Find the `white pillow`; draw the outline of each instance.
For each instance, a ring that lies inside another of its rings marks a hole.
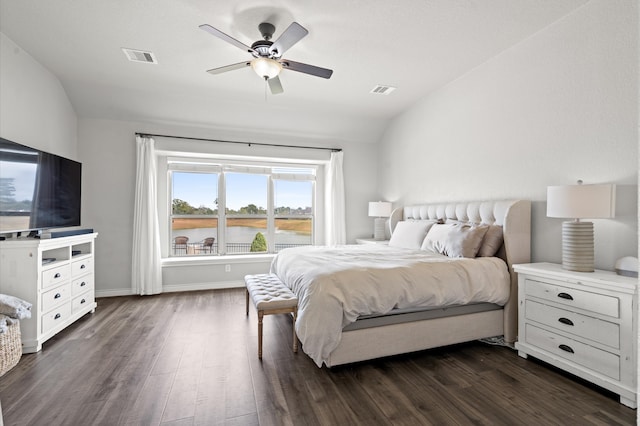
[[[398,222],[394,230],[388,245],[393,247],[397,247],[411,249],[420,249],[422,243],[429,230],[436,221],[425,220],[420,221],[402,221]]]
[[[474,258],[477,254],[488,228],[488,225],[473,225],[461,223],[448,223],[446,224],[439,224],[431,228],[424,240],[421,249],[453,257],[459,257]]]

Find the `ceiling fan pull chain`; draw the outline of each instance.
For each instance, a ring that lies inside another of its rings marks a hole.
[[[265,84],[264,85],[264,91],[265,103],[267,103],[267,97],[268,81],[268,77],[265,76],[264,79]]]

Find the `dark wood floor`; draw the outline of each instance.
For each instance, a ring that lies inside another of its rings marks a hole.
[[[0,393],[5,425],[254,425],[266,425],[487,424],[635,425],[636,412],[618,403],[614,396],[535,361],[520,359],[513,350],[476,342],[331,369],[319,369],[304,353],[292,354],[290,319],[283,315],[265,317],[264,361],[257,360],[256,314],[252,308],[249,318],[245,318],[243,289],[99,299],[97,309],[46,343],[41,353],[24,355],[19,364],[0,379]]]

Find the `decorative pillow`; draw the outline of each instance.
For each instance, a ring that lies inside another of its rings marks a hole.
[[[422,250],[438,253],[452,257],[458,257],[475,258],[478,252],[489,225],[475,225],[460,223],[448,223],[435,225],[430,229],[421,246]]]
[[[489,225],[488,229],[484,237],[481,245],[477,255],[479,257],[491,257],[495,255],[503,244],[503,230],[502,226],[498,225]]]
[[[419,221],[402,221],[398,222],[391,237],[388,246],[412,249],[420,249],[422,243],[430,228],[434,225],[435,221],[423,220]]]

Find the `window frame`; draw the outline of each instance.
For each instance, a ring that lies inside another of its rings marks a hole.
[[[217,253],[211,255],[218,257],[257,255],[272,255],[276,253],[275,233],[276,227],[276,219],[293,217],[300,219],[301,215],[275,215],[275,180],[294,181],[308,181],[312,183],[311,190],[311,214],[306,214],[301,217],[311,219],[310,245],[318,244],[318,230],[323,223],[322,203],[318,195],[319,180],[323,179],[324,161],[272,160],[267,159],[219,158],[202,158],[194,156],[185,156],[174,155],[166,157],[166,174],[167,196],[165,205],[167,209],[166,222],[166,230],[167,240],[165,246],[166,253],[165,258],[183,258],[187,259],[202,258],[203,254],[193,255],[176,255],[172,247],[173,241],[172,232],[172,218],[182,217],[186,215],[173,215],[172,203],[174,198],[172,193],[173,187],[172,173],[176,172],[213,173],[218,173],[218,215],[203,215],[198,217],[205,217],[217,218],[217,233],[216,237]],[[267,213],[255,215],[232,215],[227,212],[226,173],[240,173],[259,174],[267,176]],[[267,231],[266,235],[268,246],[267,252],[257,253],[228,253],[227,246],[226,224],[229,217],[236,217],[265,218],[267,222]],[[282,170],[301,170],[307,169],[312,173],[287,173]],[[324,183],[320,182],[320,188]]]

